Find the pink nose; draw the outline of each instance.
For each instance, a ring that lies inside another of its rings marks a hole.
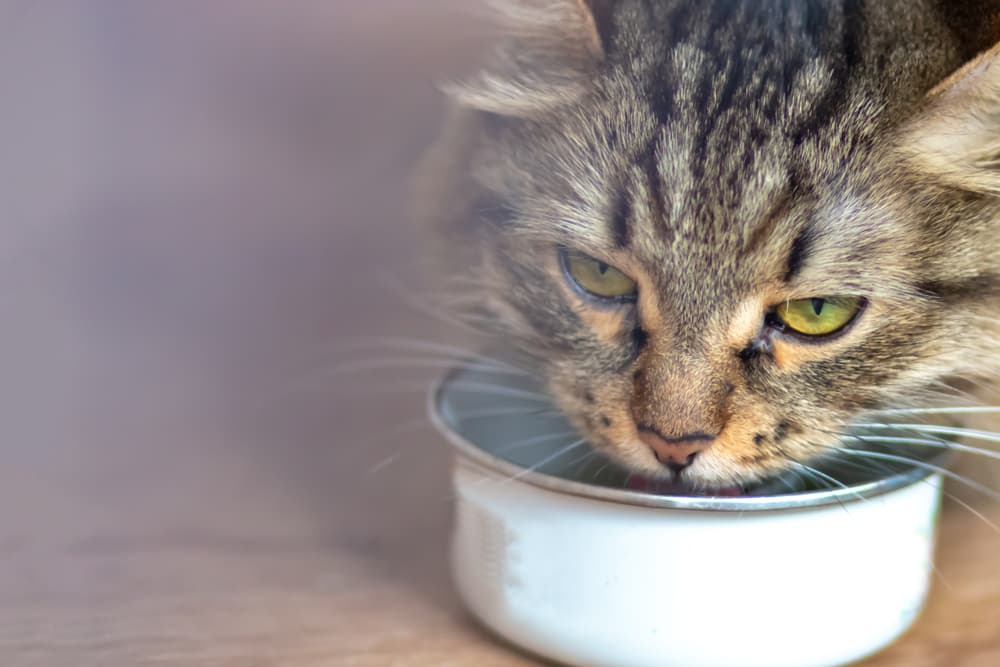
[[[649,427],[639,427],[639,438],[652,449],[657,459],[663,464],[678,474],[693,463],[699,453],[710,447],[716,437],[702,432],[686,434],[677,438],[667,438],[653,428]]]

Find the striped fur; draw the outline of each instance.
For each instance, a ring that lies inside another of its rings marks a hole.
[[[501,4],[509,37],[484,74],[452,89],[457,105],[444,137],[428,161],[421,215],[447,231],[449,243],[472,258],[499,328],[510,343],[535,356],[560,406],[594,445],[651,474],[663,471],[635,433],[640,420],[672,433],[685,415],[706,415],[719,438],[685,474],[696,484],[744,482],[818,455],[842,426],[865,410],[930,401],[957,380],[994,381],[1000,372],[1000,125],[1000,54],[988,50],[1000,37],[1000,0],[520,0]],[[850,330],[835,339],[805,342],[768,330],[768,310],[785,299],[842,295],[865,297],[869,306]],[[583,251],[626,272],[640,284],[639,302],[609,318],[588,315],[593,306],[573,295],[554,258],[560,246]]]

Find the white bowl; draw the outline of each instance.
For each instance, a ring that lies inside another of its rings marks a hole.
[[[899,637],[913,622],[923,606],[930,581],[942,476],[929,471],[941,459],[940,451],[906,451],[923,462],[867,475],[856,471],[847,488],[775,491],[781,485],[739,497],[665,496],[623,489],[626,474],[578,448],[559,453],[567,444],[539,438],[561,421],[551,414],[527,414],[540,407],[523,393],[532,389],[505,376],[458,369],[441,382],[432,394],[431,418],[455,448],[456,519],[452,547],[452,568],[458,591],[471,612],[496,633],[538,655],[573,665],[628,667],[825,667],[852,662],[875,652]],[[502,397],[484,383],[501,387]]]

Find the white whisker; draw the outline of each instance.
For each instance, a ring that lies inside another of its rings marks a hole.
[[[522,370],[496,366],[489,364],[463,359],[406,358],[400,357],[394,358],[385,358],[353,361],[342,364],[328,371],[336,375],[353,373],[372,370],[412,368],[430,368],[447,369],[455,367],[460,364],[463,369],[474,370],[504,375],[530,376],[527,372]]]
[[[430,386],[427,382],[414,381],[406,382],[384,380],[379,383],[368,381],[362,384],[356,384],[346,387],[336,387],[332,388],[340,395],[347,393],[354,395],[360,394],[371,395],[405,393],[426,394]],[[467,381],[457,380],[449,383],[450,387],[460,388],[466,393],[480,394],[492,396],[498,396],[519,399],[524,401],[548,405],[552,405],[551,398],[541,394],[507,387]]]
[[[560,449],[551,455],[546,457],[542,460],[510,477],[507,481],[514,481],[530,473],[535,471],[577,447],[586,444],[586,439],[579,439]]]
[[[454,345],[450,345],[432,341],[394,336],[382,336],[353,341],[343,346],[348,349],[363,349],[393,348],[405,351],[411,351],[426,352],[446,358],[453,358],[457,361],[471,359],[499,367],[527,372],[528,370],[514,364],[510,361],[492,357],[480,352]]]
[[[578,476],[583,468],[590,459],[598,454],[597,450],[590,449],[581,457],[579,457],[568,463],[567,462],[567,467],[571,466],[575,466],[574,471],[574,476]]]
[[[904,424],[882,423],[864,423],[853,425],[857,427],[874,429],[905,430],[922,433],[959,436],[968,438],[1000,443],[1000,434],[992,432],[957,427],[943,426],[928,424]]]
[[[833,484],[844,490],[850,491],[850,487],[834,477],[817,469],[797,461],[785,458],[786,460],[809,474]],[[849,509],[842,501],[839,496],[834,496],[844,511],[850,513]],[[863,501],[869,500],[856,491],[852,491],[852,495]]]
[[[967,510],[976,517],[981,520],[997,533],[1000,534],[1000,527],[981,512],[977,510],[973,507],[953,494],[946,492],[943,494],[951,500]]]
[[[368,470],[365,474],[367,476],[374,476],[400,458],[403,452],[401,451],[397,451],[381,460],[370,468]]]
[[[962,407],[944,407],[922,408],[898,408],[872,411],[872,414],[903,415],[918,414],[983,414],[1000,413],[1000,406],[964,406]]]
[[[462,380],[456,380],[449,383],[450,387],[486,394],[518,398],[551,404],[551,397],[540,393],[503,386]]]
[[[978,483],[939,466],[908,457],[865,450],[846,448],[835,448],[836,450],[845,454],[898,462],[917,467],[937,473],[961,483],[994,499],[1000,500],[1000,492]]]
[[[497,482],[498,484],[505,485],[518,480],[528,474],[536,471],[540,468],[577,447],[587,444],[585,439],[579,439],[570,443],[529,467],[523,469],[516,473]],[[485,476],[471,484],[475,486],[496,482],[494,478],[489,476]],[[452,495],[446,498],[448,500],[454,500],[456,496]]]
[[[403,284],[387,274],[383,273],[375,278],[383,287],[395,294],[400,301],[415,311],[429,317],[433,320],[456,326],[464,330],[478,334],[489,333],[453,317],[448,313],[433,307],[421,301],[422,296],[411,293]]]
[[[609,459],[600,467],[592,473],[592,479],[597,480],[602,473],[611,465],[612,461]],[[595,448],[594,452],[595,454],[599,453]]]
[[[573,435],[573,432],[566,430],[557,432],[549,433],[531,437],[497,449],[491,452],[496,455],[504,454],[517,449],[521,449],[528,446],[537,444],[559,438],[565,438]]]
[[[520,409],[486,410],[474,411],[476,410],[463,411],[458,421],[462,422],[482,419],[495,418],[506,416],[520,416],[529,417],[536,416],[550,418],[562,417],[562,412],[557,409],[546,408],[528,410]]]
[[[942,440],[931,440],[916,438],[871,436],[866,436],[852,435],[851,437],[855,438],[864,442],[871,442],[876,444],[883,443],[890,443],[909,444],[923,446],[937,447],[943,449],[978,455],[997,460],[1000,460],[1000,452],[995,451]]]

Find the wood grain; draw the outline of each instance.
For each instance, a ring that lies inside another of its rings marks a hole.
[[[447,450],[419,420],[426,373],[336,375],[337,361],[359,356],[346,342],[384,334],[455,340],[453,332],[416,312],[379,276],[396,275],[405,286],[419,261],[418,233],[405,222],[405,181],[441,115],[431,84],[435,75],[463,70],[485,39],[482,26],[463,0],[350,2],[188,2],[7,3],[0,14],[0,147],[0,370],[0,659],[9,667],[101,666],[513,666],[539,664],[481,631],[462,610],[447,578],[446,545],[450,519]],[[937,584],[924,618],[900,643],[867,663],[871,667],[992,667],[1000,662],[1000,535],[958,506],[945,514]]]

